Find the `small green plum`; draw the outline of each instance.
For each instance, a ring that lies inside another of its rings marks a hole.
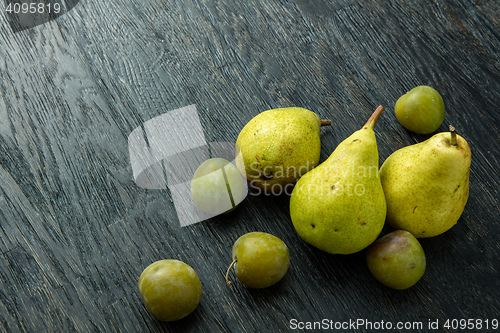
[[[245,194],[245,181],[236,167],[228,161],[222,158],[213,158],[203,162],[197,169],[194,174],[191,183],[191,195],[194,202],[199,209],[208,214],[217,215],[230,212],[243,200]]]
[[[440,94],[434,89],[428,86],[417,86],[399,98],[395,105],[395,113],[398,120],[406,129],[419,134],[429,134],[437,130],[441,125],[444,119],[445,113],[445,108],[443,100]]]
[[[368,267],[373,276],[383,284],[391,288],[401,290],[409,288],[419,281],[425,272],[426,264],[426,260],[424,250],[418,241],[410,232],[403,230],[398,230],[387,234],[378,239],[367,248],[366,255],[366,259]]]
[[[172,259],[166,259],[157,261],[149,265],[142,273],[139,279],[138,286],[141,297],[147,309],[157,320],[170,322],[182,319],[194,311],[201,299],[202,295],[202,285],[196,273],[193,268],[181,261]]]
[[[228,275],[231,268],[234,267],[235,274],[239,281],[244,285],[251,288],[265,288],[273,285],[283,278],[287,271],[290,263],[289,249],[283,241],[274,235],[262,232],[250,232],[239,237],[232,247],[232,255],[233,261],[229,267],[226,274],[226,283],[231,283],[228,279]]]

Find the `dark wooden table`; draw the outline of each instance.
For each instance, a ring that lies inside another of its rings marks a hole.
[[[0,41],[0,332],[177,332],[288,332],[300,324],[327,321],[332,331],[368,332],[389,322],[397,332],[396,324],[423,323],[413,331],[428,331],[429,323],[437,323],[440,331],[450,331],[464,319],[491,329],[493,319],[500,320],[499,170],[500,40],[499,2],[491,0],[379,1],[362,0],[214,1],[191,0],[81,1],[71,11],[48,23],[14,33],[1,3]],[[362,125],[379,103],[387,108],[376,127],[381,164],[394,150],[430,138],[404,130],[394,115],[394,105],[398,97],[416,85],[430,85],[440,92],[447,108],[441,132],[451,123],[470,144],[472,155],[469,201],[457,225],[441,236],[420,240],[427,257],[427,271],[416,286],[401,292],[384,287],[371,276],[365,264],[364,251],[349,256],[329,255],[306,244],[297,236],[290,221],[287,196],[249,196],[233,213],[181,228],[169,190],[142,189],[135,183],[129,155],[128,136],[146,121],[183,106],[196,105],[207,142],[234,142],[245,123],[261,111],[277,107],[302,106],[332,120],[333,126],[322,129],[322,161],[335,149],[336,145]],[[204,286],[201,304],[190,316],[176,323],[158,323],[145,310],[137,290],[138,276],[151,262],[166,258],[180,259],[195,268]],[[266,290],[250,290],[235,282],[230,288],[223,281],[234,240],[249,231],[265,231],[284,239],[291,251],[291,267],[282,282]],[[345,325],[365,319],[365,325]]]

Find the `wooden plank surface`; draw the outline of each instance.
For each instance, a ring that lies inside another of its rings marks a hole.
[[[51,22],[14,34],[1,4],[0,31],[0,332],[138,332],[142,331],[243,332],[290,332],[292,319],[304,322],[327,320],[338,322],[361,319],[377,322],[422,322],[425,332],[429,321],[443,323],[448,319],[499,319],[499,176],[500,34],[499,3],[492,0],[443,0],[411,2],[362,0],[228,1],[187,0],[81,1],[68,13]],[[170,110],[196,104],[207,141],[234,142],[243,126],[259,112],[276,107],[302,106],[332,120],[333,126],[322,129],[322,161],[328,156],[343,139],[361,127],[378,104],[387,107],[376,128],[381,163],[395,150],[428,138],[402,129],[393,112],[397,97],[421,83],[439,90],[447,106],[442,131],[451,123],[471,145],[472,155],[469,202],[456,227],[438,237],[421,240],[429,265],[420,283],[406,291],[392,291],[375,281],[364,263],[364,251],[350,256],[328,255],[303,243],[293,229],[288,213],[288,197],[250,196],[233,213],[181,228],[169,190],[146,190],[135,185],[129,158],[128,135],[143,123]],[[203,284],[203,298],[197,310],[183,321],[167,324],[154,321],[142,305],[136,288],[139,275],[147,265],[164,257],[183,260],[196,270]],[[249,290],[236,283],[229,287],[224,282],[225,271],[230,262],[232,243],[242,234],[256,230],[272,233],[287,242],[291,253],[291,268],[282,282],[267,290]],[[363,326],[346,331],[371,331]]]

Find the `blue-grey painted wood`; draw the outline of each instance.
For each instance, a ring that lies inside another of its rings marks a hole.
[[[364,319],[374,322],[422,322],[424,332],[430,320],[467,319],[498,319],[499,307],[499,144],[500,66],[500,8],[497,1],[442,0],[413,2],[360,0],[220,1],[186,0],[82,1],[68,13],[51,22],[14,34],[4,14],[0,19],[0,331],[13,332],[71,331],[86,332],[180,331],[205,332],[285,332],[293,329],[292,320],[308,322],[326,319],[336,322]],[[332,126],[321,129],[323,161],[343,139],[362,126],[378,104],[386,108],[376,127],[381,162],[395,150],[428,138],[402,129],[393,112],[396,99],[414,86],[423,84],[439,90],[446,104],[446,118],[439,131],[445,131],[450,123],[470,144],[473,156],[469,202],[457,225],[441,236],[421,241],[427,256],[428,269],[420,282],[409,290],[395,291],[382,286],[368,273],[363,252],[348,256],[328,255],[305,244],[295,233],[288,214],[288,197],[250,196],[233,212],[181,229],[169,190],[147,190],[135,185],[129,158],[128,135],[143,123],[170,110],[196,104],[207,142],[234,142],[245,123],[261,111],[277,107],[302,106],[332,120]],[[144,267],[164,257],[182,260],[197,270],[204,287],[201,305],[188,317],[176,323],[158,323],[147,313],[138,295],[137,280]],[[229,288],[223,278],[231,259],[231,245],[241,235],[250,231],[265,231],[282,238],[290,248],[292,266],[282,282],[265,290],[249,290],[235,282]],[[373,331],[360,325],[358,332]]]

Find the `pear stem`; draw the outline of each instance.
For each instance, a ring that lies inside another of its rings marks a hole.
[[[321,124],[321,126],[327,126],[331,125],[331,120],[327,119],[323,120],[320,120]]]
[[[451,133],[450,145],[455,146],[457,145],[456,138],[456,134],[457,136],[455,128],[453,126],[449,125],[449,129]]]
[[[380,106],[378,106],[374,112],[363,127],[364,128],[369,128],[373,130],[374,127],[380,115],[384,110],[384,107]]]
[[[226,271],[226,275],[225,277],[227,285],[230,285],[231,283],[231,282],[228,278],[228,277],[230,270],[237,261],[237,259],[234,259],[228,268],[227,273]]]

